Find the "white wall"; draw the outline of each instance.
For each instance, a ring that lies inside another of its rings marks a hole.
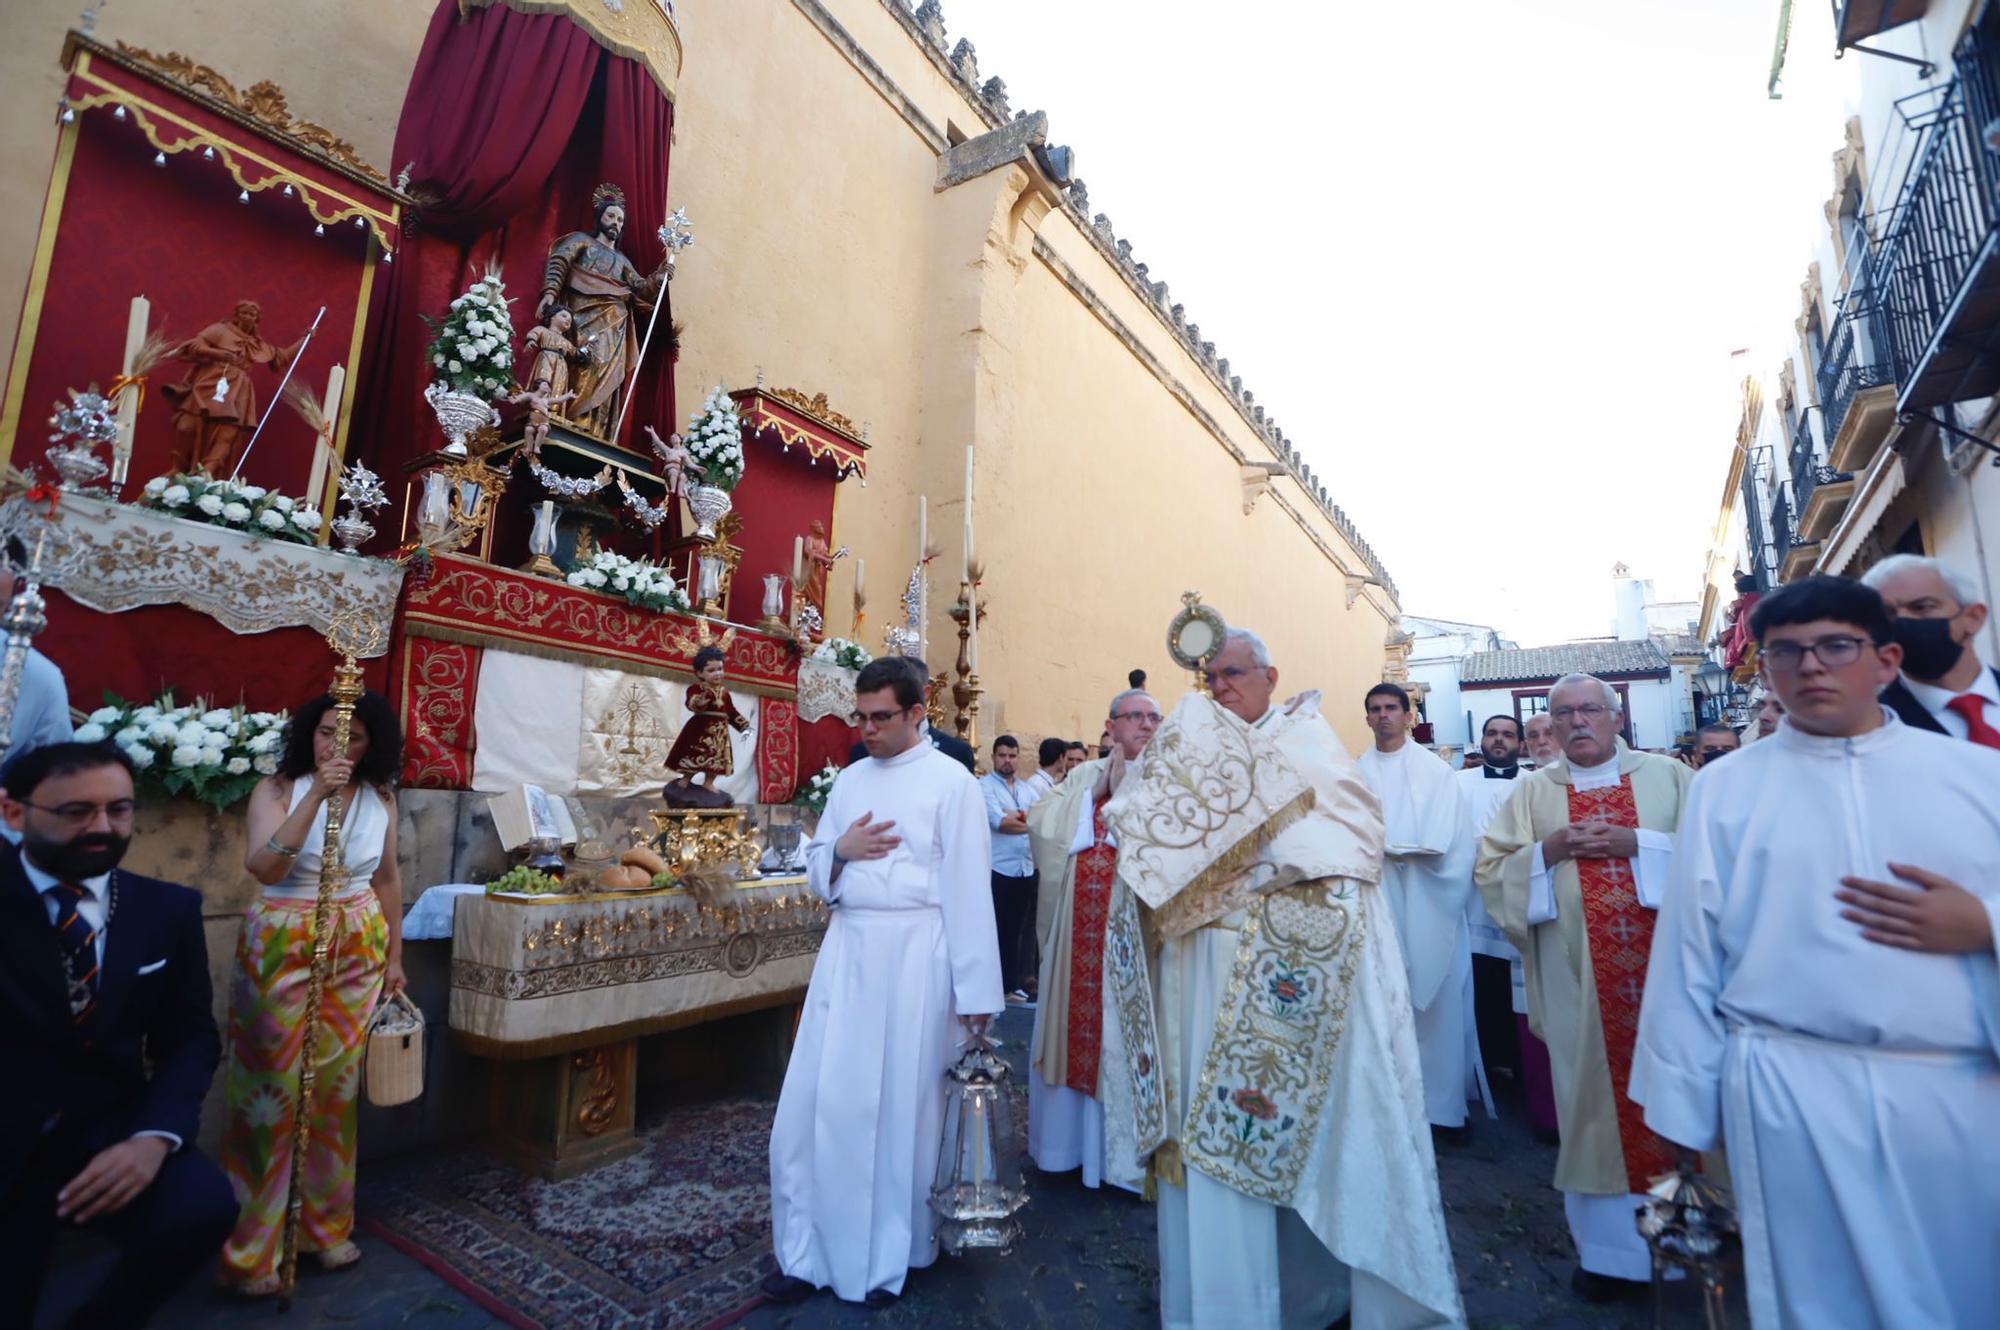
[[[1671,674],[1667,680],[1633,680],[1626,684],[1634,744],[1639,748],[1668,749],[1676,742],[1684,727],[1678,721],[1686,703],[1676,706],[1676,692],[1680,686]],[[1513,714],[1515,684],[1482,686],[1462,686],[1460,692],[1463,707],[1471,710],[1476,721],[1495,713]]]

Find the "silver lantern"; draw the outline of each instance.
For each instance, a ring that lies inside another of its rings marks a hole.
[[[947,1101],[938,1167],[929,1203],[940,1219],[939,1240],[944,1250],[955,1255],[971,1250],[1009,1251],[1021,1235],[1021,1226],[1014,1216],[1027,1201],[1014,1137],[1008,1086],[1010,1071],[989,1040],[981,1035],[946,1073]]]
[[[1662,1330],[1664,1281],[1668,1269],[1681,1269],[1700,1283],[1707,1330],[1726,1330],[1724,1259],[1738,1228],[1727,1192],[1720,1185],[1694,1172],[1688,1163],[1655,1178],[1636,1214],[1638,1229],[1648,1245],[1651,1257],[1655,1330]]]

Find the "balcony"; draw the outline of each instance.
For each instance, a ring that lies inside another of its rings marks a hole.
[[[1816,373],[1828,464],[1842,470],[1864,469],[1886,440],[1895,422],[1897,390],[1894,367],[1890,362],[1889,341],[1874,286],[1874,254],[1864,254],[1845,296]]]
[[[1888,334],[1892,362],[1901,372],[1897,411],[1925,411],[1942,404],[1988,396],[2000,390],[2000,158],[1985,142],[1984,131],[2000,114],[2000,7],[1995,7],[1963,41],[1955,55],[1956,76],[1924,129],[1924,136],[1896,204],[1877,267],[1882,319]]]
[[[1837,38],[1837,49],[1841,50],[1886,31],[1923,17],[1929,6],[1929,0],[1833,0],[1834,19]]]
[[[1852,475],[1820,462],[1816,455],[1809,417],[1801,416],[1797,423],[1788,457],[1796,519],[1795,542],[1815,545],[1837,521],[1854,490]]]

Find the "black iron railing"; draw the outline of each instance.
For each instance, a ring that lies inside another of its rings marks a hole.
[[[1938,107],[1899,196],[1878,264],[1882,322],[1890,343],[1891,360],[1908,395],[1937,342],[1940,328],[2000,220],[2000,164],[1981,133],[2000,113],[2000,50],[1996,50],[1994,18],[1989,15],[1961,44],[1953,59],[1958,73]]]
[[[1826,445],[1830,450],[1841,430],[1850,406],[1858,392],[1896,382],[1879,296],[1875,286],[1874,253],[1866,249],[1854,266],[1848,289],[1839,302],[1839,310],[1816,372]]]

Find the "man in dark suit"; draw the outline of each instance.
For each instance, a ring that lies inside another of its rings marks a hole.
[[[976,758],[973,750],[968,743],[931,725],[926,721],[919,721],[923,731],[933,746],[965,767],[967,771],[976,774]],[[927,690],[930,677],[925,661],[912,657],[898,657],[917,680],[919,688]],[[848,766],[869,755],[864,745],[857,741],[850,749]]]
[[[70,1224],[105,1233],[122,1249],[119,1262],[68,1326],[125,1330],[140,1326],[215,1255],[235,1223],[239,1207],[225,1176],[194,1147],[201,1105],[220,1057],[198,893],[117,869],[132,837],[134,806],[132,764],[114,744],[59,743],[25,753],[0,772],[0,813],[22,837],[20,847],[0,846],[0,1126],[0,1327],[29,1327],[58,1227]]]
[[[1981,664],[1973,644],[1988,621],[1988,609],[1972,579],[1937,560],[1911,555],[1895,555],[1870,568],[1862,580],[1881,595],[1891,616],[1895,641],[1904,649],[1901,675],[1879,694],[1881,702],[1896,712],[1905,724],[2000,749],[2000,673]]]

